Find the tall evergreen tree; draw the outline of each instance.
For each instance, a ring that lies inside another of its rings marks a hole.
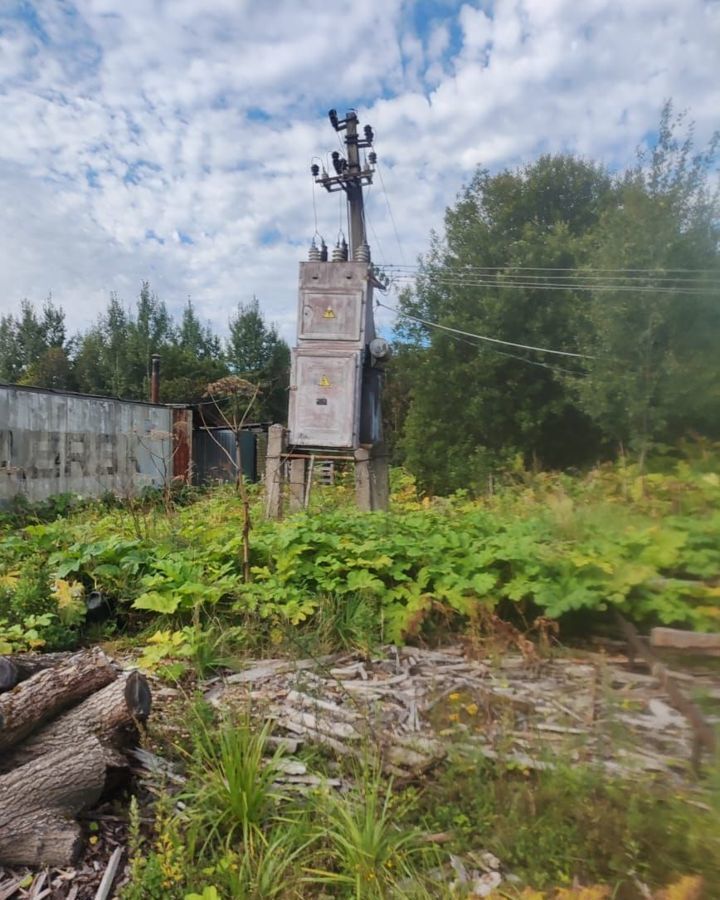
[[[80,338],[75,362],[76,376],[82,390],[91,393],[131,398],[139,396],[143,386],[133,384],[129,360],[130,316],[114,293],[105,312],[101,314],[97,322]]]
[[[33,304],[26,300],[22,302],[19,316],[7,315],[0,318],[0,380],[16,383],[31,384],[42,387],[70,388],[74,386],[70,361],[72,346],[66,339],[65,318],[64,311],[53,303],[49,296],[39,314]]]
[[[276,326],[267,324],[260,310],[257,298],[253,297],[248,304],[239,304],[236,314],[231,318],[229,325],[230,334],[227,343],[227,357],[232,373],[259,386],[261,392],[256,401],[256,414],[260,419],[276,422],[285,422],[287,418],[287,393],[289,382],[290,351],[286,342],[279,337]]]
[[[195,312],[192,302],[188,300],[183,312],[175,343],[164,347],[162,355],[161,399],[166,402],[187,402],[199,399],[204,393],[208,383],[216,381],[229,373],[219,338],[212,331],[209,325],[203,325]]]

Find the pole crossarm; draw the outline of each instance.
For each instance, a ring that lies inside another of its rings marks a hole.
[[[326,174],[315,179],[317,183],[321,185],[330,192],[341,190],[346,190],[346,186],[348,182],[364,185],[369,185],[373,183],[372,176],[375,168],[367,168],[356,174],[350,174],[331,177]]]

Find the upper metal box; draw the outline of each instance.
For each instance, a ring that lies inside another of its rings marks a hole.
[[[308,342],[341,342],[345,347],[361,349],[373,338],[372,327],[371,288],[369,283],[367,262],[305,262],[300,264],[299,306],[298,311],[298,342],[301,347]]]

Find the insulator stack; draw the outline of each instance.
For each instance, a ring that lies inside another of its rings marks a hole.
[[[322,254],[321,249],[317,247],[314,238],[309,249],[308,256],[308,260],[312,262],[318,262],[322,260]]]
[[[357,249],[354,254],[354,260],[358,262],[362,262],[369,263],[371,260],[370,246],[364,241]]]
[[[334,248],[332,254],[332,262],[344,262],[348,260],[348,246],[345,240],[343,238],[342,242],[338,242]]]

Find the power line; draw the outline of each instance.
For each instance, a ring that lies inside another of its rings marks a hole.
[[[509,266],[483,269],[482,267],[445,267],[424,272],[419,266],[388,264],[388,269],[393,271],[397,278],[408,279],[424,275],[434,278],[475,279],[503,283],[557,283],[588,286],[600,284],[604,286],[623,287],[638,286],[653,289],[659,286],[675,290],[688,287],[694,290],[703,289],[720,288],[720,280],[701,275],[644,275],[632,274],[630,270],[617,270],[616,274],[610,274],[608,270],[572,269],[561,270],[541,269],[532,270]]]
[[[651,269],[629,268],[610,268],[589,266],[585,267],[537,267],[506,264],[499,266],[476,266],[463,264],[456,270],[483,271],[493,272],[498,271],[517,270],[523,272],[569,272],[590,273],[594,272],[605,273],[628,273],[650,275],[657,273],[681,273],[718,275],[718,269],[688,268],[667,268],[663,267]],[[417,264],[406,264],[391,264],[393,268],[406,269],[417,269],[421,267]]]
[[[576,371],[530,359],[493,348],[485,346],[453,334],[449,336],[453,339],[472,347],[494,353],[501,356],[512,359],[534,366],[569,375],[575,377],[589,377],[588,373]]]
[[[694,287],[687,287],[680,285],[673,287],[632,284],[617,284],[610,282],[579,282],[571,283],[506,280],[501,281],[491,276],[484,277],[480,275],[464,278],[460,275],[454,276],[432,275],[431,278],[434,283],[450,286],[465,287],[487,287],[507,289],[522,288],[540,290],[553,290],[588,291],[663,294],[697,296],[711,296],[718,293],[718,288],[705,290]],[[392,276],[394,281],[410,283],[416,279],[418,275],[397,273]]]
[[[454,334],[502,345],[531,351],[548,353],[568,357],[588,359],[596,359],[596,357],[579,353],[532,346],[468,332],[423,319],[389,306],[378,301],[377,305],[390,311],[401,317],[409,319],[425,326],[439,329]]]
[[[368,217],[368,210],[370,205],[369,201],[372,184],[369,184],[365,193],[365,198],[366,202],[363,208],[363,221],[366,227],[366,235],[367,233],[367,225],[369,225],[371,231],[376,245],[378,248],[382,265],[385,269],[385,255],[380,241],[373,224],[372,217]]]
[[[378,174],[385,199],[389,215],[391,221],[401,257],[404,263],[405,256],[399,234],[394,215],[393,214],[388,193],[385,186],[380,163],[376,162],[376,170]]]
[[[398,279],[407,280],[423,276],[435,279],[449,278],[467,280],[476,280],[496,284],[556,284],[589,287],[600,285],[604,287],[662,289],[675,291],[684,289],[699,290],[706,293],[712,290],[720,290],[720,281],[714,282],[705,279],[683,278],[643,278],[615,276],[585,275],[570,275],[542,276],[529,274],[464,272],[460,271],[443,271],[433,273],[402,271],[389,267]]]

